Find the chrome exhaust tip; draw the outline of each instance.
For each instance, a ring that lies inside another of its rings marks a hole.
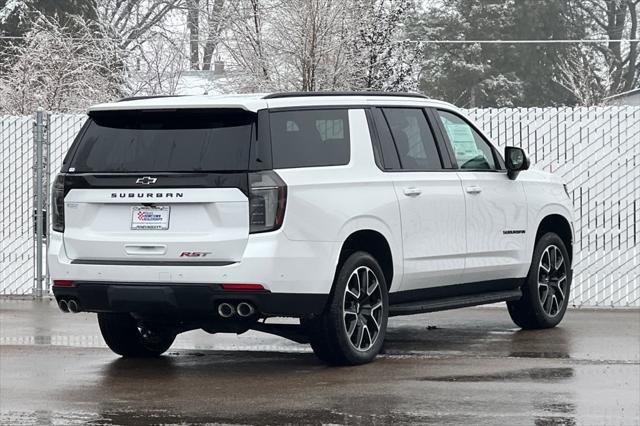
[[[80,312],[80,308],[78,303],[73,299],[70,299],[67,303],[68,308],[69,312],[73,313],[77,313]]]
[[[239,316],[242,317],[248,317],[254,314],[255,312],[255,308],[250,303],[244,302],[242,302],[238,304],[236,309]]]
[[[67,313],[69,312],[69,308],[66,300],[62,299],[58,301],[58,306],[61,311],[65,313]]]
[[[222,303],[218,305],[218,313],[220,317],[225,318],[229,318],[233,316],[236,312],[234,307],[231,304],[227,303]]]

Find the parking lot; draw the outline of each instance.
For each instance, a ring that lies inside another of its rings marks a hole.
[[[640,314],[638,310],[570,310],[559,328],[542,331],[521,331],[515,328],[504,308],[476,308],[391,319],[384,354],[370,365],[334,369],[318,362],[307,346],[252,331],[241,336],[211,335],[198,331],[182,334],[165,357],[150,360],[119,359],[104,346],[93,314],[61,314],[52,302],[1,300],[0,311],[0,424],[175,424],[212,423],[235,424],[392,424],[534,424],[538,425],[607,424],[638,424],[640,417]]]

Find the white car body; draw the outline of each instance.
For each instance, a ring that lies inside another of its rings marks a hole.
[[[273,169],[288,187],[283,225],[276,231],[250,234],[247,196],[238,188],[162,188],[161,183],[135,188],[72,188],[64,198],[64,233],[51,231],[48,258],[50,273],[54,282],[146,283],[157,286],[189,286],[194,284],[257,283],[272,294],[329,295],[345,241],[357,231],[373,231],[386,239],[392,258],[392,278],[389,288],[390,297],[408,292],[527,277],[538,231],[544,218],[561,217],[573,228],[572,204],[559,177],[534,169],[520,172],[516,179],[509,178],[506,170],[468,171],[451,169],[436,171],[383,171],[376,163],[366,108],[370,106],[438,109],[463,114],[450,104],[417,97],[364,95],[352,96],[293,96],[270,98],[260,95],[167,97],[126,101],[95,106],[90,111],[233,108],[249,111],[328,107],[349,108],[350,159],[346,165]],[[137,203],[139,196],[172,207],[169,230],[137,232],[130,229],[131,206]],[[183,264],[177,253],[194,253],[194,258]],[[276,314],[302,316],[301,311],[283,309]],[[139,176],[154,176],[144,171]]]

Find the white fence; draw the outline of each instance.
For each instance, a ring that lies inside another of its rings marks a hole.
[[[580,306],[640,306],[640,107],[596,107],[587,108],[477,109],[468,111],[469,116],[474,119],[499,146],[512,145],[520,146],[528,152],[535,167],[563,176],[568,185],[576,212],[574,276],[571,299],[573,304]]]
[[[564,176],[571,191],[577,215],[575,257],[575,274],[572,292],[572,304],[579,306],[639,307],[640,300],[640,107],[596,107],[587,108],[474,109],[467,112],[499,146],[512,145],[520,146],[529,152],[534,166]],[[33,235],[33,156],[32,119],[28,117],[0,117],[1,189],[2,234],[0,262],[0,294],[31,294],[34,280]],[[84,121],[83,115],[52,115],[50,126],[50,170],[54,175],[59,168],[64,154]]]

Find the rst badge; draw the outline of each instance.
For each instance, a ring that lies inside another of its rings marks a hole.
[[[185,251],[180,253],[179,257],[188,257],[192,258],[197,257],[205,257],[213,253],[209,252],[193,251]]]
[[[133,206],[132,211],[131,230],[166,230],[169,228],[170,208],[169,206]]]

